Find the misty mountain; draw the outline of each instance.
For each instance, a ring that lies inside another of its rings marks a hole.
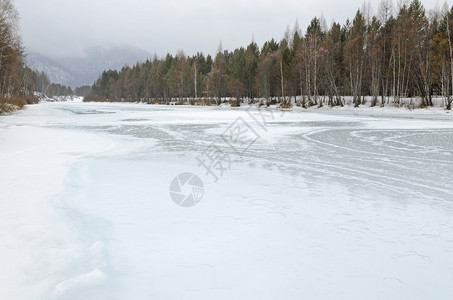
[[[152,56],[149,52],[130,46],[114,46],[110,47],[100,47],[88,49],[84,56],[79,56],[59,58],[58,57],[52,58],[39,53],[31,52],[27,55],[27,62],[31,68],[41,72],[42,71],[48,75],[51,82],[58,83],[75,87],[85,85],[91,85],[99,76],[104,70],[113,69],[120,70],[125,64],[132,65],[139,61],[143,61]]]

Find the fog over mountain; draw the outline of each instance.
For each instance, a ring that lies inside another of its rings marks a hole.
[[[49,57],[59,56],[66,53],[80,53],[86,46],[91,47],[101,44],[121,42],[136,46],[162,56],[168,53],[175,53],[181,48],[189,55],[193,55],[200,51],[214,56],[221,39],[225,49],[232,49],[249,44],[253,35],[257,44],[261,45],[272,38],[279,40],[283,37],[286,25],[294,26],[296,19],[304,31],[314,16],[324,16],[328,26],[333,21],[344,24],[347,18],[353,18],[355,13],[365,2],[369,3],[375,14],[378,10],[380,1],[346,0],[340,2],[335,0],[250,0],[246,1],[234,0],[228,2],[217,0],[193,0],[189,2],[181,0],[161,1],[137,0],[100,0],[96,1],[86,0],[47,0],[43,1],[15,0],[16,4],[21,16],[21,26],[25,45],[28,49],[42,53],[47,53]],[[421,0],[427,10],[443,4],[445,0]],[[394,8],[398,9],[398,4],[411,1],[393,0]]]
[[[91,85],[99,76],[104,70],[113,69],[119,70],[125,65],[132,65],[139,61],[143,61],[153,56],[148,52],[132,46],[123,45],[121,46],[111,46],[91,48],[87,50],[83,56],[55,57],[50,58],[44,54],[34,52],[30,52],[27,56],[27,62],[32,69],[45,72],[49,77],[52,82],[75,87],[85,85]]]

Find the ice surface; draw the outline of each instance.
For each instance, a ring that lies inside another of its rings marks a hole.
[[[156,106],[129,104],[44,103],[0,119],[0,299],[377,299],[447,299],[453,297],[453,124],[453,117],[444,111],[413,111],[382,109],[271,112],[241,109]],[[199,204],[190,208],[178,207],[169,196],[170,183],[177,175],[187,172],[197,174],[204,183],[204,196]],[[231,165],[217,181],[199,164],[198,157],[213,145],[229,156]],[[256,138],[246,151],[224,135],[239,118],[250,128],[249,138]]]

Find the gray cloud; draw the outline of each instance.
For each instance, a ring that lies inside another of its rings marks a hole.
[[[232,49],[249,44],[253,34],[258,45],[272,38],[281,39],[288,24],[292,27],[297,19],[303,31],[312,18],[323,14],[328,24],[333,20],[343,23],[348,18],[353,18],[356,12],[363,4],[363,0],[345,0],[341,1],[325,0],[311,0],[307,1],[293,0],[232,0],[228,1],[212,0],[199,0],[191,1],[175,0],[157,1],[135,0],[45,0],[41,1],[17,0],[15,2],[21,16],[21,26],[25,44],[30,49],[47,55],[62,56],[82,55],[86,48],[100,45],[115,44],[131,44],[162,56],[167,52],[173,53],[182,48],[188,55],[201,51],[214,54],[221,39],[225,49]],[[422,2],[427,10],[434,8],[438,0],[426,0]],[[377,3],[371,6],[376,9]]]

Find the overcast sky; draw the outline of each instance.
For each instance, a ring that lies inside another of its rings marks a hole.
[[[353,19],[356,11],[362,7],[363,0],[168,0],[161,1],[145,0],[14,0],[21,16],[21,26],[24,42],[29,51],[34,51],[51,56],[68,56],[79,55],[87,48],[104,45],[119,44],[129,44],[162,56],[167,52],[174,53],[180,48],[190,55],[199,51],[212,54],[216,51],[221,40],[225,49],[233,50],[235,48],[248,45],[253,37],[260,47],[263,42],[272,38],[281,39],[288,25],[292,28],[297,19],[303,31],[312,18],[323,15],[329,25],[334,20],[343,24],[347,18]],[[421,0],[427,10],[443,4],[444,0]],[[371,1],[373,9],[377,10],[377,1]]]

